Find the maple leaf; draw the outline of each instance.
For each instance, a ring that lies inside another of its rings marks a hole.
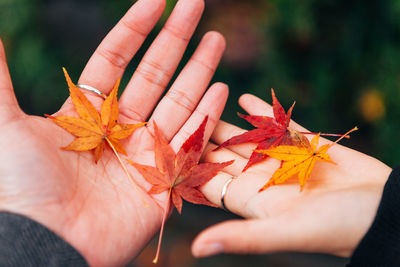
[[[260,192],[271,186],[280,184],[297,174],[300,186],[300,191],[302,191],[304,186],[312,171],[317,161],[329,162],[335,164],[327,153],[328,149],[357,129],[357,127],[355,127],[333,143],[324,145],[318,148],[317,149],[320,135],[318,134],[314,136],[309,145],[300,147],[292,146],[282,145],[264,150],[255,150],[255,151],[282,161],[280,166],[269,180],[259,191]]]
[[[218,163],[198,163],[202,153],[204,132],[208,117],[206,117],[198,128],[185,142],[176,155],[173,150],[154,122],[155,136],[155,159],[156,167],[143,165],[130,161],[130,162],[152,186],[148,193],[153,194],[158,194],[168,190],[168,197],[162,223],[157,253],[154,262],[157,262],[159,253],[163,230],[170,204],[170,200],[180,214],[182,207],[182,199],[195,204],[202,204],[212,206],[217,206],[208,201],[198,188],[207,182],[225,167],[233,163],[233,161]]]
[[[220,145],[215,150],[228,146],[239,144],[247,143],[249,142],[258,143],[255,151],[253,151],[247,164],[242,171],[243,172],[253,165],[263,160],[268,157],[268,155],[256,152],[257,150],[266,149],[277,146],[281,144],[288,145],[301,145],[309,141],[300,133],[288,127],[290,122],[292,112],[295,102],[286,113],[276,97],[273,89],[271,89],[273,104],[273,110],[274,118],[266,116],[243,115],[238,113],[239,116],[247,121],[257,128],[231,138]]]
[[[102,104],[100,114],[91,103],[75,84],[71,80],[65,68],[63,69],[69,88],[70,96],[79,117],[55,116],[45,115],[58,125],[72,134],[77,137],[74,141],[67,146],[62,148],[66,150],[81,151],[86,151],[93,150],[96,164],[102,155],[107,143],[112,149],[118,157],[117,151],[126,155],[126,151],[119,141],[128,137],[138,128],[145,125],[147,123],[131,124],[120,124],[117,122],[119,115],[119,111],[117,98],[117,94],[120,80],[118,80],[110,94]]]
[[[300,147],[305,146],[305,147],[309,146],[308,139],[303,135],[305,134],[316,135],[316,133],[306,132],[299,132],[289,127],[292,113],[295,103],[292,105],[286,113],[276,97],[273,89],[271,89],[271,93],[273,102],[273,110],[274,118],[266,116],[246,115],[238,113],[238,116],[244,119],[257,128],[231,138],[223,143],[214,150],[220,149],[224,147],[238,144],[249,143],[247,142],[257,143],[257,146],[251,155],[246,165],[242,171],[243,172],[253,165],[267,158],[268,155],[256,152],[258,150],[264,150],[281,145],[296,146]],[[335,134],[319,133],[320,135],[331,136],[343,136]]]

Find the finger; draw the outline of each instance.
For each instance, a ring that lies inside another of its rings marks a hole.
[[[160,97],[175,71],[181,59],[189,41],[199,21],[204,8],[204,0],[179,0],[170,17],[161,31],[143,58],[120,99],[120,107],[121,111],[126,117],[136,121],[145,121],[153,110]]]
[[[300,205],[288,210],[280,215],[274,215],[261,219],[237,220],[224,222],[211,227],[205,230],[197,236],[192,245],[192,252],[195,257],[204,257],[222,253],[270,253],[282,251],[317,252],[329,253],[343,256],[345,252],[352,251],[366,231],[368,224],[357,227],[361,223],[357,220],[352,220],[348,223],[346,213],[341,205],[332,206],[334,209],[319,209],[311,208],[315,202],[315,198],[309,198]],[[325,199],[321,198],[322,203],[330,203],[332,199],[327,194]],[[342,196],[346,196],[350,192],[344,192]]]
[[[236,177],[240,175],[243,169],[247,162],[247,160],[236,153],[224,148],[217,151],[213,151],[217,146],[214,144],[208,143],[205,149],[202,157],[202,161],[206,162],[217,163],[234,160],[234,162],[230,165],[224,168],[224,171],[229,174]]]
[[[221,206],[222,189],[230,178],[235,178],[228,184],[224,198],[225,205],[229,211],[247,218],[256,218],[265,217],[265,214],[272,214],[274,210],[286,209],[286,205],[289,205],[294,202],[299,193],[299,188],[296,180],[288,182],[283,186],[277,186],[259,193],[259,189],[266,184],[275,171],[282,164],[278,160],[271,158],[260,163],[243,173],[242,169],[247,164],[247,160],[236,153],[224,148],[217,151],[211,151],[216,145],[208,144],[205,150],[205,154],[202,161],[209,162],[222,162],[230,160],[234,160],[233,164],[224,168],[224,171],[218,174],[207,183],[200,188],[203,194],[214,204]]]
[[[247,131],[241,128],[220,120],[217,125],[211,137],[212,141],[219,145],[233,137],[242,134]],[[247,143],[243,144],[233,145],[226,148],[236,153],[245,158],[249,159],[252,152],[256,147],[257,146],[253,143]]]
[[[279,218],[271,218],[262,220],[247,220],[243,221],[237,220],[224,222],[209,228],[202,232],[195,240],[192,245],[192,252],[195,257],[205,257],[222,253],[268,253],[282,251],[307,251],[309,246],[306,242],[310,240],[303,234],[307,230],[301,228],[299,224],[284,221]]]
[[[19,107],[14,93],[11,78],[9,72],[8,66],[7,65],[5,52],[3,44],[0,38],[0,117],[3,122],[10,119],[24,114]]]
[[[86,84],[96,88],[106,94],[112,89],[117,79],[121,78],[124,72],[126,67],[142,44],[147,36],[154,26],[160,17],[165,7],[165,0],[138,0],[131,8],[108,34],[96,50],[88,62],[79,79],[79,83]]]
[[[279,161],[274,161],[273,164],[275,168],[265,171],[265,175],[259,173],[255,174],[250,170],[237,176],[233,176],[227,172],[221,172],[214,177],[207,183],[200,188],[202,193],[204,194],[209,201],[221,207],[221,203],[222,191],[229,179],[233,177],[233,179],[227,186],[224,198],[224,202],[227,209],[231,212],[246,218],[255,218],[262,214],[264,214],[265,210],[258,208],[257,210],[257,205],[264,207],[263,203],[259,203],[263,200],[270,199],[269,195],[272,196],[277,192],[271,192],[273,191],[258,193],[258,191],[266,182],[273,172],[279,165]],[[284,189],[290,191],[297,190],[298,193],[298,187],[292,187],[294,188]],[[266,206],[271,206],[268,202]],[[284,194],[287,195],[286,191]],[[282,194],[282,189],[280,193]]]
[[[222,83],[214,83],[210,88],[203,97],[195,110],[190,117],[175,136],[170,143],[173,148],[177,151],[181,146],[192,134],[199,126],[206,116],[208,116],[208,120],[205,131],[204,136],[204,148],[215,126],[221,115],[227,99],[229,91],[228,86]]]
[[[197,49],[166,95],[157,106],[149,121],[157,121],[159,128],[164,130],[163,131],[168,141],[172,138],[181,127],[194,110],[207,87],[213,75],[225,49],[225,41],[222,35],[216,32],[209,32],[204,36]],[[172,112],[175,116],[170,116]]]
[[[224,171],[222,171],[215,176],[208,182],[204,185],[200,187],[201,191],[208,200],[214,204],[220,206],[218,207],[222,208],[221,197],[222,193],[222,189],[229,179],[233,177],[232,175]],[[235,182],[233,181],[229,183],[229,187]],[[229,205],[229,210],[234,211],[230,209],[232,205]]]

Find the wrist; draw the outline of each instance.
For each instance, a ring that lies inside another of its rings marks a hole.
[[[368,262],[373,265],[377,266],[381,264],[394,266],[400,264],[400,257],[399,259],[400,247],[399,243],[400,237],[400,197],[398,193],[400,190],[400,168],[398,167],[393,169],[385,185],[379,207],[371,226],[356,248],[352,257],[350,266],[359,264],[364,262]]]
[[[53,232],[43,225],[25,216],[8,212],[0,212],[0,235],[1,239],[0,254],[0,258],[6,259],[6,265],[17,266],[59,266],[63,265],[74,266],[88,266],[87,263],[80,253],[68,243]]]

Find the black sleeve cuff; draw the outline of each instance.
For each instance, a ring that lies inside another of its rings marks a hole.
[[[348,267],[354,267],[358,266],[369,267],[400,266],[400,167],[395,167],[389,177],[384,189],[380,205],[378,209],[377,214],[373,223],[369,230],[356,249],[352,257]]]
[[[88,265],[83,257],[71,246],[61,238],[42,225],[26,217],[20,215],[4,212],[0,212],[0,266],[5,267],[24,266],[28,267],[39,266],[58,266],[63,267],[70,266],[79,267]]]

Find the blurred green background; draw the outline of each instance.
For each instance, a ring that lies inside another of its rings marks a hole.
[[[227,52],[213,80],[229,83],[231,95],[222,119],[243,127],[249,127],[235,115],[240,109],[236,102],[242,93],[252,93],[270,102],[269,88],[274,88],[283,106],[287,109],[295,99],[296,105],[293,118],[312,131],[342,133],[358,124],[360,129],[350,140],[342,143],[376,157],[392,166],[400,162],[400,54],[400,1],[396,0],[256,0],[250,1],[228,0],[206,0],[205,14],[182,62],[186,62],[204,33],[210,30],[218,30],[227,38]],[[16,94],[20,104],[27,113],[40,115],[55,112],[66,99],[67,91],[61,69],[64,65],[76,81],[96,46],[131,5],[134,1],[118,0],[0,0],[0,35],[5,45]],[[328,256],[287,253],[261,256],[218,256],[196,261],[190,254],[190,242],[197,233],[206,226],[234,217],[216,209],[186,205],[182,216],[173,215],[167,225],[160,266],[343,266],[346,260]],[[144,52],[156,35],[177,1],[167,0],[167,7],[162,19],[128,68],[122,82],[126,84]],[[151,261],[155,251],[153,241],[134,262],[134,266],[154,266]]]

